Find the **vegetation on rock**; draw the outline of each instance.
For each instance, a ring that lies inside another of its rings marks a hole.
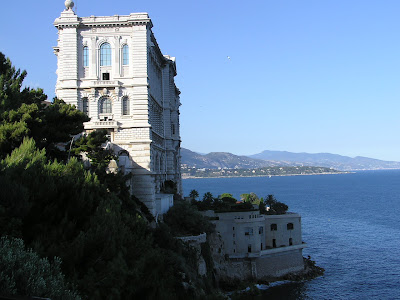
[[[1,237],[0,242],[0,288],[1,294],[5,296],[22,295],[45,297],[49,297],[56,299],[76,300],[81,299],[74,290],[65,281],[65,277],[61,271],[61,258],[55,257],[51,263],[47,258],[41,258],[34,252],[30,249],[26,250],[22,239],[6,237]]]
[[[214,231],[214,226],[189,203],[185,201],[177,201],[174,205],[164,216],[164,220],[167,225],[171,228],[173,234],[177,236],[192,235],[198,235],[205,232],[210,233]]]
[[[41,260],[37,265],[42,266],[52,282],[63,277],[66,286],[70,284],[75,287],[71,295],[76,291],[84,299],[194,299],[205,293],[211,294],[213,287],[204,283],[210,279],[198,276],[196,258],[190,247],[175,239],[173,234],[179,225],[160,224],[153,229],[148,225],[152,218],[142,211],[144,206],[136,197],[129,195],[129,188],[126,184],[127,177],[120,173],[107,173],[107,165],[114,156],[101,146],[107,141],[104,131],[95,132],[74,141],[70,151],[72,137],[80,133],[87,118],[82,112],[58,99],[47,105],[42,105],[46,97],[41,90],[22,89],[22,83],[26,73],[14,68],[9,60],[0,52],[0,236],[20,239],[18,244],[4,243],[1,250],[8,254],[16,248],[18,253],[14,260],[3,260],[0,271],[14,269],[19,274],[25,272],[22,265],[27,257],[31,261]],[[26,290],[15,288],[24,285],[24,276],[7,277],[7,289],[18,296],[50,296],[54,299],[67,299],[48,290]],[[80,158],[83,151],[91,160],[91,165],[86,168]],[[204,231],[199,223],[197,228],[192,230],[204,232],[208,228],[204,222]],[[32,276],[39,281],[44,275],[38,273]],[[59,280],[60,289],[64,286]]]
[[[284,214],[288,211],[288,206],[285,204],[276,200],[276,198],[272,195],[268,195],[264,198],[260,198],[254,193],[246,193],[240,195],[242,201],[237,201],[232,194],[224,193],[218,197],[214,197],[210,192],[206,192],[203,197],[203,201],[197,201],[192,199],[192,204],[196,206],[200,211],[209,210],[213,210],[217,212],[240,211],[256,210],[257,206],[261,214],[275,215]],[[197,191],[193,190],[194,192],[198,193]]]

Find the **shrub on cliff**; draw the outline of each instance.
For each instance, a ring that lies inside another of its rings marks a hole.
[[[61,273],[61,260],[56,257],[52,263],[46,258],[40,258],[38,254],[29,249],[25,250],[24,244],[23,240],[9,237],[2,237],[0,240],[0,296],[16,296],[27,295],[39,297],[50,297],[54,299],[76,300],[81,299],[74,290],[69,287],[65,280],[65,276]]]
[[[200,234],[204,232],[211,233],[214,229],[213,224],[208,221],[204,216],[199,213],[195,207],[189,203],[185,201],[177,201],[173,207],[164,215],[164,220],[167,225],[171,228],[173,234],[178,236],[181,235],[196,235]]]
[[[269,210],[265,212],[266,214],[273,215],[279,215],[284,214],[287,212],[288,208],[289,207],[285,204],[281,202],[277,201],[273,195],[268,195],[265,200],[264,203],[269,206]]]
[[[104,139],[100,131],[77,143],[80,151],[97,150],[93,154],[97,160],[88,171],[75,156],[69,160],[55,160],[55,142],[63,142],[66,137],[70,140],[74,133],[83,130],[82,122],[88,118],[74,107],[59,101],[48,112],[41,103],[45,96],[42,92],[25,89],[21,92],[22,76],[0,52],[0,236],[20,237],[38,256],[27,255],[31,262],[47,271],[44,261],[37,263],[36,258],[51,260],[56,256],[62,260],[54,266],[61,270],[68,282],[75,284],[79,294],[86,299],[193,299],[193,291],[184,289],[184,275],[193,265],[191,255],[181,255],[185,252],[174,244],[172,233],[165,232],[164,241],[171,241],[163,245],[142,215],[138,213],[139,201],[131,197],[124,177],[119,174],[106,174],[104,170],[110,157],[98,147]],[[203,231],[209,225],[197,215],[184,209],[198,223],[192,224],[186,219],[190,233]],[[25,279],[20,276],[13,282],[8,274],[0,274],[0,279],[5,279],[13,286],[25,286]],[[12,274],[29,275],[24,267],[35,267],[28,264],[13,264]],[[19,296],[28,296],[32,292],[16,290]],[[42,280],[40,274],[35,274],[32,280]],[[6,270],[6,266],[0,265],[0,272]],[[6,254],[0,253],[0,258],[8,258]],[[203,279],[191,277],[192,282]],[[19,253],[24,257],[24,251],[20,248]],[[43,296],[53,295],[46,291]],[[65,152],[59,157],[65,157]]]

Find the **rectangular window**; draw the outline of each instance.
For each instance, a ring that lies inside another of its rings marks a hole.
[[[128,97],[126,96],[124,97],[123,97],[122,101],[123,111],[123,115],[130,115],[130,102]]]
[[[253,228],[249,227],[246,227],[245,230],[245,235],[253,235]]]
[[[294,227],[293,223],[288,223],[287,226],[287,230],[293,230],[294,228]]]
[[[83,49],[83,65],[84,67],[88,67],[89,63],[89,49],[86,45]]]
[[[102,79],[105,80],[110,80],[110,74],[108,73],[103,73],[102,75]]]
[[[82,109],[85,114],[88,115],[89,111],[88,98],[84,97],[82,100]]]
[[[123,65],[128,65],[129,63],[129,49],[128,45],[124,45],[123,48]]]
[[[270,227],[271,231],[277,231],[277,224],[271,224]]]
[[[263,234],[263,227],[259,227],[259,234]]]

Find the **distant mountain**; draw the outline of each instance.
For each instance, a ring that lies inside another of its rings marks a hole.
[[[244,169],[257,168],[279,166],[288,166],[288,164],[280,163],[247,157],[248,156],[240,156],[225,152],[212,152],[208,154],[204,155],[194,152],[184,148],[181,148],[181,163],[190,167],[215,169],[219,168],[238,169]]]
[[[199,154],[184,148],[181,148],[182,163],[190,167],[215,169],[220,168],[236,169],[257,168],[280,166],[314,166],[331,168],[342,171],[357,170],[390,169],[400,169],[400,162],[386,161],[358,156],[354,158],[335,154],[325,153],[312,154],[308,153],[295,153],[284,151],[271,151],[267,150],[255,155],[247,156],[240,156],[225,152],[214,152],[204,155]]]
[[[400,162],[390,161],[386,161],[370,158],[358,156],[353,158],[336,154],[324,153],[311,154],[309,153],[295,153],[284,151],[274,151],[266,150],[261,153],[249,156],[256,159],[280,161],[286,164],[294,164],[298,165],[299,163],[306,166],[316,166],[333,168],[341,171],[356,170],[390,169],[400,169]]]

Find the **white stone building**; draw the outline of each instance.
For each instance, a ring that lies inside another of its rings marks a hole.
[[[54,24],[58,31],[58,43],[54,50],[58,58],[57,73],[56,96],[86,113],[90,117],[90,121],[84,124],[86,133],[98,129],[107,129],[113,150],[119,155],[119,168],[134,174],[130,184],[133,194],[143,201],[155,216],[161,208],[165,212],[171,197],[160,193],[163,183],[167,180],[171,180],[177,184],[178,192],[181,192],[179,119],[180,93],[174,82],[176,71],[175,58],[162,54],[151,29],[153,25],[147,13],[134,13],[122,16],[88,17],[78,17],[72,9],[74,3],[70,0],[64,2],[66,7]]]
[[[208,216],[216,226],[216,232],[219,237],[213,241],[213,248],[214,256],[217,257],[222,253],[226,260],[221,260],[221,267],[219,269],[221,277],[235,277],[242,279],[247,277],[258,278],[276,278],[287,274],[304,270],[304,265],[302,251],[307,245],[302,241],[301,222],[301,218],[299,214],[293,213],[288,213],[281,215],[268,215],[260,214],[258,209],[246,211],[234,211],[220,212],[208,211],[203,214]],[[214,260],[218,261],[218,257]]]

